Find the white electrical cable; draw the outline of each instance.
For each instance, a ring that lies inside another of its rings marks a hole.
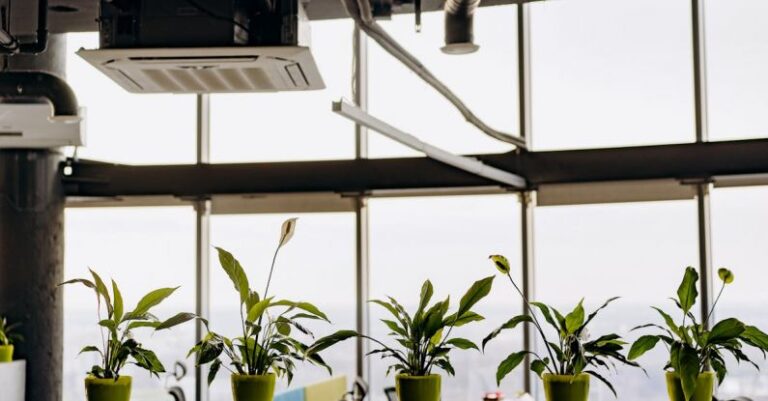
[[[373,39],[394,57],[400,61],[441,94],[448,100],[460,111],[467,121],[486,134],[498,140],[515,145],[520,148],[526,148],[526,142],[522,138],[493,129],[476,116],[462,100],[437,78],[415,57],[404,48],[382,28],[374,19],[368,0],[341,0],[347,12],[355,21],[362,31]]]

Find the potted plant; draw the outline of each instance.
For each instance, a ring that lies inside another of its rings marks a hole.
[[[122,294],[116,282],[112,280],[111,284],[112,290],[111,294],[106,284],[96,272],[90,270],[93,280],[80,278],[64,282],[59,285],[81,284],[93,290],[97,297],[97,312],[102,343],[97,346],[93,345],[84,347],[80,353],[99,353],[100,363],[92,367],[85,380],[87,401],[130,401],[132,377],[120,374],[129,359],[138,366],[148,371],[152,375],[159,377],[158,373],[166,372],[164,367],[153,351],[145,348],[134,338],[133,331],[142,328],[151,328],[157,331],[169,328],[194,318],[195,314],[181,313],[163,322],[149,312],[175,292],[177,288],[163,288],[152,291],[143,297],[132,311],[125,312]],[[106,312],[106,317],[102,313],[102,305]]]
[[[325,314],[310,303],[274,299],[269,292],[278,254],[294,235],[297,219],[290,219],[284,222],[279,240],[272,261],[263,295],[251,289],[248,278],[239,261],[229,252],[220,248],[216,248],[220,265],[231,280],[239,296],[239,306],[242,335],[231,339],[209,330],[206,336],[190,350],[190,355],[195,353],[197,366],[209,364],[208,384],[214,380],[221,367],[230,371],[234,401],[271,401],[274,396],[276,377],[285,376],[290,384],[293,377],[296,362],[307,360],[313,364],[326,368],[330,373],[331,369],[317,352],[308,351],[308,346],[295,338],[297,332],[311,338],[313,333],[301,323],[310,320],[330,322]],[[224,356],[230,361],[227,365],[223,360]]]
[[[451,336],[453,328],[485,319],[470,309],[490,293],[494,277],[488,277],[474,283],[461,299],[457,311],[449,315],[450,297],[430,305],[434,290],[430,281],[426,281],[422,287],[419,305],[414,314],[409,314],[399,302],[390,296],[387,300],[376,300],[370,301],[386,309],[395,320],[381,319],[399,346],[391,347],[378,340],[351,330],[343,330],[318,340],[309,350],[315,352],[325,349],[337,343],[353,337],[363,337],[377,344],[378,348],[372,351],[367,355],[378,355],[393,361],[387,370],[387,375],[392,371],[396,371],[396,391],[400,401],[439,401],[441,392],[441,375],[432,373],[434,368],[438,368],[450,375],[456,374],[448,355],[455,349],[479,349],[477,345],[468,339]]]
[[[13,344],[22,340],[22,336],[15,331],[20,325],[19,323],[15,323],[9,324],[5,317],[0,317],[0,363],[9,362],[13,361],[14,346]]]
[[[768,349],[768,336],[758,328],[747,325],[735,318],[727,318],[710,326],[710,321],[725,287],[734,281],[734,275],[729,269],[719,268],[718,275],[722,283],[717,297],[710,310],[704,318],[703,323],[699,323],[691,310],[698,297],[697,289],[699,276],[695,268],[688,267],[677,292],[677,299],[672,298],[676,306],[682,312],[681,324],[677,324],[671,315],[656,307],[654,308],[662,318],[666,327],[652,323],[637,327],[636,329],[653,328],[658,330],[660,334],[640,336],[630,349],[629,360],[635,360],[656,346],[659,342],[663,342],[669,350],[670,358],[665,368],[668,393],[671,401],[712,401],[716,378],[720,384],[728,374],[724,355],[730,354],[739,362],[746,362],[758,368],[742,350],[745,345],[756,348],[764,354]]]
[[[525,314],[514,317],[488,335],[482,342],[483,348],[503,331],[515,328],[520,324],[532,324],[536,329],[547,352],[543,356],[531,351],[514,352],[501,362],[497,370],[497,385],[529,355],[533,358],[531,368],[543,381],[545,396],[548,401],[586,401],[588,397],[591,377],[595,377],[606,385],[616,395],[613,385],[596,370],[615,366],[615,362],[639,368],[637,363],[629,361],[622,353],[626,344],[619,335],[611,333],[603,335],[593,340],[589,340],[588,326],[602,310],[618,298],[612,298],[587,316],[583,304],[583,298],[569,314],[564,315],[555,308],[540,302],[530,302],[512,278],[510,264],[504,256],[494,254],[490,258],[498,270],[507,277],[524,302]],[[534,307],[557,334],[557,340],[553,341],[546,335]]]

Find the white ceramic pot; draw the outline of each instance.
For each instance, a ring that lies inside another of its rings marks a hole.
[[[0,363],[0,389],[2,389],[2,401],[25,401],[25,384],[26,362],[22,360],[18,360],[7,363]]]

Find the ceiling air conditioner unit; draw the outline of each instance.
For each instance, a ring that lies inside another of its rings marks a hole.
[[[295,91],[325,89],[324,84],[309,46],[309,25],[301,0],[102,0],[100,15],[100,50],[81,50],[77,53],[128,91],[136,93],[225,93]]]

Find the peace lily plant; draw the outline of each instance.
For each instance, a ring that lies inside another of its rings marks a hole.
[[[232,339],[211,331],[190,350],[190,354],[197,354],[197,366],[210,364],[208,379],[210,385],[222,367],[230,371],[234,401],[269,401],[274,398],[276,376],[285,376],[290,385],[297,361],[306,361],[325,368],[331,373],[331,369],[316,351],[309,350],[308,346],[296,338],[296,331],[312,339],[312,332],[303,325],[303,321],[319,320],[330,323],[326,315],[310,303],[275,299],[269,291],[279,251],[293,238],[297,219],[289,219],[283,224],[279,241],[275,251],[264,291],[260,294],[251,288],[245,271],[238,260],[226,250],[216,247],[220,265],[231,280],[239,296],[239,309],[242,334]]]
[[[526,314],[516,316],[489,334],[482,342],[483,348],[503,331],[512,329],[521,324],[533,324],[543,343],[547,354],[542,355],[529,351],[521,351],[510,354],[498,367],[496,378],[499,384],[510,373],[529,355],[533,357],[531,368],[543,381],[547,401],[587,401],[591,376],[606,384],[616,396],[614,386],[596,370],[606,369],[618,363],[635,367],[640,367],[637,363],[629,361],[622,353],[625,343],[618,334],[607,334],[590,341],[587,328],[599,313],[618,298],[611,298],[595,311],[587,315],[583,306],[583,300],[568,314],[564,316],[556,309],[543,303],[529,301],[512,277],[509,261],[502,255],[494,255],[490,258],[498,270],[507,277],[524,302]],[[534,306],[557,335],[557,340],[553,341],[548,337],[535,311]]]
[[[699,276],[695,268],[688,267],[677,292],[677,299],[672,299],[676,306],[682,313],[681,323],[677,324],[671,315],[659,308],[654,307],[664,321],[666,327],[658,324],[646,324],[635,329],[652,328],[659,330],[659,334],[642,336],[632,345],[628,359],[635,360],[653,348],[660,342],[666,346],[670,354],[669,361],[665,367],[668,392],[671,401],[712,401],[715,377],[720,384],[727,375],[727,368],[724,356],[729,353],[738,362],[746,362],[758,368],[743,351],[745,345],[758,349],[764,356],[768,348],[768,336],[758,328],[747,325],[735,318],[728,318],[710,325],[713,314],[726,286],[734,282],[734,275],[729,269],[719,268],[718,275],[722,283],[716,300],[703,320],[706,324],[699,323],[691,310],[697,300]]]
[[[22,336],[15,331],[21,325],[18,323],[9,323],[5,317],[0,317],[0,363],[9,362],[13,361],[14,344],[22,340]]]
[[[102,344],[85,346],[80,353],[97,353],[100,357],[100,363],[92,367],[85,382],[87,401],[130,401],[132,377],[120,374],[129,361],[157,377],[166,370],[154,352],[141,345],[134,336],[134,330],[148,328],[155,331],[167,329],[191,319],[195,316],[189,313],[181,313],[163,322],[149,312],[174,293],[178,288],[162,288],[149,292],[139,301],[133,310],[126,312],[122,294],[116,282],[111,280],[112,293],[97,272],[90,270],[92,280],[80,278],[65,282],[59,285],[80,284],[95,291],[97,299],[97,312]],[[102,315],[102,306],[107,316]]]
[[[400,401],[440,401],[441,376],[432,372],[437,367],[452,376],[456,373],[450,361],[450,353],[455,350],[479,349],[477,345],[468,339],[451,336],[453,329],[485,318],[471,310],[475,305],[490,293],[494,277],[488,277],[474,283],[461,299],[457,310],[449,315],[450,297],[430,305],[434,292],[433,284],[428,280],[422,286],[419,306],[412,315],[395,299],[391,297],[386,300],[376,300],[370,301],[385,309],[395,320],[384,319],[380,320],[390,331],[390,335],[399,346],[390,346],[374,338],[349,330],[343,330],[318,340],[309,350],[318,352],[352,337],[361,337],[376,343],[377,347],[367,355],[380,355],[382,359],[390,359],[392,363],[387,370],[387,376],[392,370],[396,372],[396,390]]]

